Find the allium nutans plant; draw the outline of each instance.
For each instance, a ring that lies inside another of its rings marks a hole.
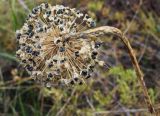
[[[155,112],[153,107],[145,85],[143,79],[143,75],[141,71],[131,46],[128,40],[119,29],[112,27],[108,26],[104,26],[96,28],[95,29],[96,23],[88,14],[84,14],[74,8],[65,7],[62,5],[51,6],[50,4],[46,3],[42,3],[42,4],[34,8],[26,20],[26,21],[21,29],[16,31],[17,41],[19,45],[16,54],[21,63],[33,79],[50,88],[54,83],[67,85],[84,84],[85,80],[91,77],[95,67],[97,65],[103,66],[105,63],[97,58],[103,40],[97,39],[108,34],[112,34],[120,38],[120,39],[124,44],[128,50],[130,56],[138,78],[143,90],[145,101],[148,106],[150,112]]]

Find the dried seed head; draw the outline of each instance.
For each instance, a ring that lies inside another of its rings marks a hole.
[[[86,14],[85,15],[79,11],[74,8],[65,7],[61,5],[52,6],[46,3],[42,3],[42,4],[34,8],[30,14],[29,14],[28,18],[21,29],[16,32],[17,33],[16,37],[19,44],[19,48],[17,51],[17,56],[21,61],[24,66],[34,79],[44,83],[46,86],[50,87],[52,83],[56,83],[57,81],[72,85],[76,83],[82,84],[86,78],[90,77],[93,70],[95,64],[98,64],[95,62],[99,62],[100,66],[104,64],[97,59],[98,51],[99,53],[98,49],[102,43],[89,38],[81,37],[75,34],[80,33],[89,28],[94,27],[96,24],[94,20]]]

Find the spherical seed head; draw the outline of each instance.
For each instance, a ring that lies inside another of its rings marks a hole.
[[[50,85],[53,83],[65,82],[63,83],[72,85],[77,82],[81,84],[84,82],[85,77],[89,77],[93,71],[89,71],[91,70],[90,66],[94,66],[98,60],[97,59],[99,44],[95,43],[98,42],[89,38],[78,37],[78,33],[80,33],[87,29],[95,26],[95,21],[86,14],[84,14],[74,8],[65,7],[61,5],[52,6],[46,3],[42,3],[42,4],[34,8],[28,17],[22,28],[16,32],[17,34],[17,40],[19,44],[19,48],[17,51],[17,55],[26,69],[31,75],[34,79],[43,82],[43,84],[48,83]],[[52,79],[47,80],[51,77]]]

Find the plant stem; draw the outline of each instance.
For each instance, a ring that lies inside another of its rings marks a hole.
[[[93,35],[97,37],[98,37],[110,34],[117,36],[122,41],[126,47],[128,51],[133,65],[136,72],[136,74],[141,85],[143,91],[144,97],[145,102],[148,107],[149,112],[155,114],[156,116],[156,113],[151,101],[150,97],[147,90],[143,77],[143,74],[141,70],[135,55],[129,41],[120,30],[114,27],[107,26],[104,26],[100,27],[88,30],[78,34],[81,36],[93,36]]]

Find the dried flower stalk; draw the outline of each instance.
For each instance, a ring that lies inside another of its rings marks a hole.
[[[143,91],[144,97],[144,99],[148,107],[148,109],[151,113],[155,113],[155,110],[153,106],[147,90],[143,77],[144,76],[141,70],[135,55],[133,50],[131,46],[129,41],[120,30],[114,27],[107,26],[103,26],[101,27],[100,27],[93,29],[88,30],[83,32],[83,35],[82,33],[79,35],[84,36],[91,36],[95,35],[97,37],[104,36],[110,34],[112,34],[116,36],[121,39],[121,40],[124,44],[126,47],[128,51],[133,65],[136,72],[136,74],[141,85]]]
[[[141,84],[145,98],[145,101],[148,106],[150,112],[154,113],[155,111],[153,107],[144,82],[143,79],[143,75],[133,51],[131,46],[128,40],[119,29],[112,27],[106,26],[90,29],[96,26],[96,24],[94,20],[86,14],[84,14],[74,8],[65,7],[61,5],[52,6],[47,3],[42,3],[42,4],[34,8],[28,17],[22,28],[16,32],[17,36],[17,42],[19,45],[18,49],[16,53],[17,56],[21,62],[21,63],[32,77],[34,79],[41,82],[43,84],[48,87],[52,87],[52,83],[63,83],[69,85],[80,84],[84,84],[85,80],[91,77],[94,70],[95,65],[104,66],[106,64],[98,59],[99,49],[103,41],[104,40],[96,39],[107,34],[112,34],[118,36],[126,46],[128,50],[134,67],[138,78]]]

